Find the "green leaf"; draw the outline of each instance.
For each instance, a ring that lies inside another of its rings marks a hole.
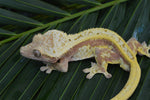
[[[51,12],[53,14],[66,16],[67,15],[71,15],[65,11],[62,10],[52,5],[46,3],[39,0],[27,0],[29,1],[25,0],[15,0],[26,5],[32,6],[36,8],[45,10]]]
[[[10,36],[12,36],[17,35],[15,33],[10,31],[6,30],[0,28],[0,36],[5,37]]]
[[[6,50],[5,52],[1,53],[2,55],[0,56],[0,60],[1,62],[0,67],[2,67],[0,71],[0,95],[4,90],[13,80],[16,76],[17,73],[21,70],[25,63],[26,65],[26,61],[29,61],[27,60],[23,60],[25,59],[24,57],[21,61],[22,56],[21,58],[19,54],[18,56],[19,52],[19,49],[17,52],[16,51],[16,47],[18,47],[24,40],[24,38],[25,40],[27,36],[25,36],[23,37],[18,40],[7,49]],[[13,53],[14,53],[12,57],[11,54],[12,56],[12,54]],[[16,59],[15,61],[14,63],[14,59]],[[6,61],[7,59],[7,63],[5,63]],[[19,64],[22,66],[17,65]],[[10,50],[12,51],[11,53]],[[14,52],[16,52],[15,54]]]
[[[44,2],[39,0],[30,0],[26,1],[28,0],[22,1],[24,0],[20,1],[22,0],[0,0],[0,5],[5,6],[6,6],[16,9],[25,11],[30,12],[36,13],[49,15],[49,14],[57,16],[59,15],[60,16],[65,16],[70,14],[68,13],[67,12],[62,10],[57,7],[55,7],[55,6]]]
[[[116,1],[107,2],[98,6],[93,6],[92,8],[82,9],[82,12],[76,11],[77,12],[69,16],[59,19],[53,19],[54,21],[50,22],[48,18],[43,20],[47,20],[47,23],[42,25],[35,28],[31,28],[28,30],[24,31],[20,28],[12,29],[11,32],[22,30],[22,32],[16,35],[9,38],[4,39],[0,41],[1,45],[0,50],[0,90],[1,100],[85,100],[83,99],[92,100],[108,100],[115,96],[123,87],[127,81],[130,73],[123,70],[117,65],[109,65],[108,71],[113,75],[111,79],[106,79],[102,74],[98,74],[94,76],[91,80],[86,79],[86,74],[82,72],[83,69],[91,66],[90,62],[94,62],[94,59],[88,59],[80,61],[74,62],[69,62],[69,69],[67,73],[65,73],[54,71],[50,74],[45,74],[44,72],[40,72],[40,67],[44,65],[43,63],[38,61],[30,60],[21,56],[19,52],[20,46],[30,43],[33,36],[32,34],[43,33],[51,29],[56,29],[64,31],[69,34],[74,34],[81,31],[89,28],[102,27],[110,29],[116,31],[120,35],[126,40],[132,37],[136,38],[141,42],[145,41],[150,45],[150,17],[149,19],[150,11],[149,0],[134,0],[126,2],[119,0],[114,0]],[[150,59],[144,56],[136,56],[142,72],[140,82],[137,88],[129,100],[150,100],[150,66]],[[32,1],[21,0],[18,2],[22,2],[30,7],[33,5],[37,7],[41,5],[36,3],[32,3]],[[7,27],[3,28],[7,31]],[[46,6],[44,8],[48,8]],[[118,3],[123,2],[125,3]]]
[[[22,27],[25,26],[29,25],[33,26],[37,25],[35,26],[40,26],[43,24],[37,21],[22,15],[18,14],[14,12],[13,12],[0,8],[0,23],[5,24],[20,25],[22,25]]]
[[[72,4],[80,4],[84,5],[93,6],[100,5],[101,3],[95,0],[55,0],[55,2],[57,2],[61,4],[66,5],[66,6]]]

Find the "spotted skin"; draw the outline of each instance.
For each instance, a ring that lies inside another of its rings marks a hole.
[[[126,43],[118,34],[108,29],[100,28],[93,28],[91,29],[85,30],[76,34],[70,35],[58,30],[50,30],[44,34],[39,34],[34,36],[32,42],[25,46],[21,47],[20,51],[21,55],[22,55],[28,58],[37,60],[42,61],[46,63],[46,66],[42,66],[40,70],[42,71],[46,71],[48,74],[55,70],[63,72],[67,72],[68,70],[68,63],[71,61],[76,61],[85,59],[95,57],[96,63],[91,62],[91,67],[89,68],[84,69],[83,71],[88,74],[86,78],[91,79],[95,74],[100,73],[104,74],[105,78],[109,78],[113,75],[107,72],[107,68],[108,64],[120,64],[120,67],[125,70],[130,72],[129,78],[127,82],[121,91],[114,97],[110,100],[126,100],[132,95],[136,88],[140,80],[141,72],[139,65],[136,58],[136,54],[145,55],[150,58],[150,54],[149,52],[150,46],[147,46],[145,42],[144,41],[141,45],[136,39],[132,38]],[[37,57],[32,51],[36,51],[40,56]]]

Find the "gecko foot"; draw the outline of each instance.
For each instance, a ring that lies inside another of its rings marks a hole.
[[[150,44],[147,46],[146,42],[144,41],[142,44],[144,50],[142,51],[144,51],[144,55],[145,55],[150,58]]]
[[[39,69],[42,71],[46,71],[47,74],[49,74],[53,71],[51,70],[56,70],[51,66],[43,66]]]
[[[91,68],[87,68],[82,71],[85,73],[89,73],[86,77],[87,79],[91,79],[95,74],[99,73],[103,73],[104,74],[106,78],[111,78],[112,76],[112,75],[103,69],[99,67],[98,67],[96,63],[91,62],[92,67]]]

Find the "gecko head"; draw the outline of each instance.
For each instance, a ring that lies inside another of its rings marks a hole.
[[[61,48],[64,48],[65,44],[66,40],[65,42],[66,34],[60,31],[56,30],[51,30],[47,32],[44,35],[40,34],[35,35],[33,38],[32,42],[26,45],[21,47],[20,50],[21,55],[28,58],[41,61],[45,62],[56,63],[60,58],[63,53],[63,49],[62,51]]]

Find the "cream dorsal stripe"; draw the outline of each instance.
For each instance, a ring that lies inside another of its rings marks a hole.
[[[61,56],[61,54],[64,54],[67,49],[69,49],[75,45],[83,41],[87,41],[86,40],[91,38],[95,36],[95,37],[99,36],[103,36],[106,35],[106,37],[111,38],[116,41],[116,42],[120,47],[118,46],[123,49],[125,54],[129,56],[129,58],[133,59],[133,55],[130,52],[125,46],[126,46],[128,45],[124,44],[125,41],[118,35],[114,32],[107,29],[99,28],[95,28],[87,30],[86,30],[82,32],[78,33],[74,35],[68,35],[65,33],[61,31],[55,30],[51,30],[45,33],[44,35],[47,37],[53,37],[52,39],[54,40],[51,40],[51,38],[46,38],[48,39],[47,41],[45,37],[45,39],[44,43],[41,45],[43,46],[38,48],[41,49],[42,49],[42,47],[49,47],[47,46],[44,45],[50,45],[49,48],[48,49],[44,49],[45,53],[50,54],[52,54],[49,56],[58,57],[56,56]]]

